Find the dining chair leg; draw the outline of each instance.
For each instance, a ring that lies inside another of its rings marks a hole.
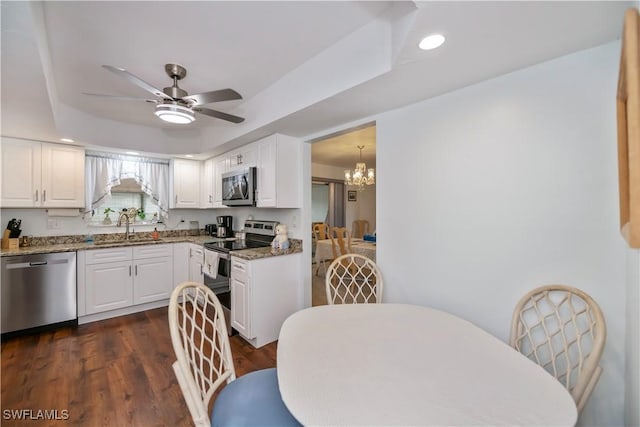
[[[326,275],[327,268],[326,265],[326,261],[323,259],[317,263],[316,269],[315,273],[317,277],[320,267],[320,263],[322,263],[323,271],[324,271],[324,275]]]

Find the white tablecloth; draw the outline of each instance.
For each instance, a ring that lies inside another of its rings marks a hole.
[[[277,352],[279,385],[284,402],[295,417],[305,425],[420,425],[457,426],[482,425],[571,426],[577,422],[577,409],[568,391],[551,375],[501,341],[470,323],[447,313],[419,306],[391,304],[319,306],[300,311],[287,318],[281,329]]]
[[[376,260],[376,244],[372,242],[361,240],[363,239],[352,239],[351,246],[353,253],[361,254],[369,258],[375,262]],[[332,243],[330,239],[326,239],[317,241],[315,256],[316,263],[320,263],[322,260],[333,259]]]

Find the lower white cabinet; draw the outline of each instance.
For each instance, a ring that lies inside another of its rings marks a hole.
[[[158,301],[167,301],[174,287],[173,276],[173,269],[172,244],[156,244],[143,246],[108,248],[78,252],[78,296],[79,303],[78,312],[79,316],[91,315]]]
[[[301,254],[293,254],[284,256],[279,256],[253,260],[247,260],[231,255],[231,319],[232,327],[244,338],[256,348],[277,340],[281,326],[285,319],[295,312],[302,308],[302,284],[297,276],[297,268],[290,267],[299,263]]]
[[[204,259],[204,250],[202,245],[190,244],[189,253],[189,280],[195,282],[200,283],[204,283],[204,275],[203,271]]]
[[[90,265],[86,265],[86,314],[91,314],[130,306],[133,302],[133,281],[131,261],[119,261]]]
[[[172,261],[171,257],[160,257],[140,260],[134,260],[133,271],[134,269],[133,300],[133,304],[141,304],[170,298],[171,293],[173,289],[172,272]]]
[[[173,244],[173,278],[174,288],[180,284],[189,281],[189,264],[190,248],[191,244],[186,242],[182,243],[177,243]]]
[[[231,309],[232,327],[236,329],[244,338],[255,338],[253,331],[250,327],[249,304],[249,281],[247,272],[248,266],[248,261],[232,257],[231,266],[230,288],[231,292]]]

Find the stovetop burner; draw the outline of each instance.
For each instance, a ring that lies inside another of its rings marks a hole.
[[[204,243],[204,247],[208,249],[227,253],[231,251],[264,247],[270,246],[271,242],[276,234],[275,231],[278,221],[248,220],[243,224],[246,231],[246,239],[242,240],[213,241]]]
[[[264,247],[270,246],[271,240],[268,241],[268,242],[250,239],[246,239],[244,240],[232,240],[226,241],[208,242],[204,243],[204,247],[208,249],[217,250],[223,252],[227,252],[231,251]]]

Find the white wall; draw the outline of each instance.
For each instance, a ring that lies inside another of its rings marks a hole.
[[[603,375],[581,416],[581,425],[622,425],[624,412],[625,354],[625,249],[618,227],[618,210],[615,100],[620,46],[618,42],[570,55],[377,116],[377,228],[379,239],[377,259],[385,278],[385,301],[407,302],[440,308],[469,320],[506,341],[513,307],[520,297],[535,286],[552,283],[565,283],[585,290],[601,304],[607,323],[608,337],[602,361]]]
[[[640,335],[640,250],[636,249],[627,249],[627,280],[626,311],[627,315],[626,320],[626,378],[625,401],[625,426],[640,426],[640,347],[639,343]]]

